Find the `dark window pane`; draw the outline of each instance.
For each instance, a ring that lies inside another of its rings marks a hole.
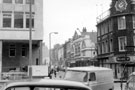
[[[11,27],[11,18],[3,18],[3,27]]]
[[[23,14],[15,14],[14,19],[14,27],[17,28],[23,28]]]
[[[12,0],[3,0],[3,3],[12,3]]]
[[[29,28],[29,18],[27,18],[26,21],[26,28]],[[34,28],[34,19],[32,19],[32,28]]]
[[[24,44],[22,47],[22,56],[26,56],[26,46]]]
[[[23,4],[23,0],[15,0],[15,3],[22,4]]]
[[[15,56],[16,50],[15,45],[10,45],[9,57],[10,56]]]
[[[30,4],[30,0],[26,0],[26,4]],[[34,0],[31,0],[31,3],[34,4]]]

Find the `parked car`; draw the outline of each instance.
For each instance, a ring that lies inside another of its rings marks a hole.
[[[129,76],[127,82],[126,83],[125,90],[135,90],[135,72],[132,72]]]
[[[91,88],[81,83],[77,82],[70,81],[64,80],[59,80],[53,79],[55,80],[51,79],[43,79],[39,80],[33,80],[21,81],[17,81],[9,83],[3,87],[4,88],[0,90],[91,90]]]
[[[76,81],[81,82],[92,88],[92,90],[112,90],[114,89],[114,85],[113,70],[109,68],[100,67],[90,66],[88,67],[77,67],[67,68],[64,78],[66,80]]]

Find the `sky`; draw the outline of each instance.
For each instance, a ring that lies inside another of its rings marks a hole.
[[[81,29],[85,26],[88,32],[93,31],[97,31],[96,26],[97,22],[96,21],[96,17],[98,16],[105,11],[109,9],[110,4],[111,0],[43,0],[43,14],[44,36],[43,40],[44,40],[46,46],[49,48],[49,33],[54,32],[58,32],[58,34],[51,34],[51,47],[52,49],[55,44],[64,44],[66,40],[67,42],[68,40],[68,39],[73,37],[75,31],[76,31],[78,27],[81,32],[83,30]]]

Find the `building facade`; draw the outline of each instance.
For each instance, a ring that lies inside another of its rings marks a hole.
[[[97,32],[87,32],[87,29],[85,28],[83,28],[82,32],[78,33],[76,30],[75,32],[72,38],[73,39],[71,39],[62,46],[64,46],[64,50],[66,50],[64,54],[64,59],[66,63],[64,64],[67,65],[68,67],[83,66],[97,65],[96,59],[95,57],[97,56],[96,51],[96,43],[97,39],[96,38]]]
[[[29,24],[30,12],[30,5],[29,7],[30,0],[0,0],[0,73],[4,72],[8,72],[11,70],[16,70],[23,71],[25,66],[26,68],[29,64],[29,28],[30,22]],[[34,65],[38,65],[42,63],[42,50],[43,32],[43,0],[31,0],[32,2],[32,61],[33,59],[32,64]]]
[[[135,71],[134,63],[135,61],[135,52],[134,54],[135,47],[134,49],[135,43],[135,22],[135,0],[112,0],[109,11],[107,12],[109,12],[107,16],[107,17],[102,18],[98,17],[97,28],[98,34],[97,38],[98,56],[98,61],[100,66],[112,68],[114,71],[114,76],[115,78],[119,78],[123,75],[123,71],[129,74],[134,71]],[[126,76],[127,75],[123,76],[126,77]]]

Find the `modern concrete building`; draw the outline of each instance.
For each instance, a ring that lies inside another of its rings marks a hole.
[[[30,0],[0,0],[0,73],[5,72],[7,72],[13,69],[15,70],[16,69],[20,71],[22,71],[24,67],[29,65],[29,19],[30,15],[29,10],[30,12],[29,4]],[[41,64],[42,56],[42,49],[43,31],[43,0],[31,0],[32,2],[32,64],[35,65]]]

